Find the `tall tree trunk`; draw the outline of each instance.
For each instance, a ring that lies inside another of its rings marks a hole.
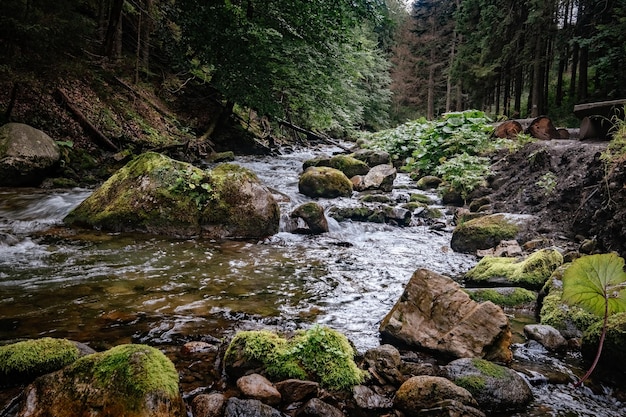
[[[145,15],[143,21],[142,29],[141,44],[141,58],[143,70],[147,72],[149,68],[150,44],[152,31],[154,26],[153,21],[154,0],[144,0]]]
[[[563,91],[563,78],[565,70],[567,58],[567,55],[561,55],[558,66],[557,77],[557,81],[555,97],[555,103],[557,107],[561,106],[563,101],[564,92]]]
[[[544,39],[540,34],[536,40],[533,64],[533,77],[531,107],[531,112],[530,110],[531,117],[535,118],[542,114],[544,110],[543,96],[544,74]]]
[[[577,97],[580,100],[584,100],[587,98],[588,88],[588,47],[583,45],[580,49],[579,66],[578,92]]]
[[[113,57],[117,51],[118,35],[121,28],[121,19],[124,0],[113,0],[109,14],[108,24],[103,43],[102,50],[103,55],[107,57]],[[119,41],[121,44],[121,39]]]
[[[573,46],[572,55],[571,73],[569,89],[569,95],[571,99],[577,97],[577,88],[576,90],[577,82],[577,75],[579,56],[579,46],[576,41]]]

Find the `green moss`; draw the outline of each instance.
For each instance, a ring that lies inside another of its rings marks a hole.
[[[379,194],[370,194],[364,196],[360,198],[360,201],[367,203],[390,203],[393,201],[388,196]]]
[[[469,391],[473,395],[479,392],[484,390],[486,387],[486,383],[485,378],[479,375],[471,375],[467,376],[460,377],[454,380],[455,384]]]
[[[544,249],[534,253],[524,260],[520,261],[514,258],[502,257],[493,257],[489,256],[482,258],[476,266],[466,273],[466,277],[476,281],[485,281],[497,277],[501,277],[505,278],[510,282],[534,288],[541,288],[551,275],[554,270],[563,263],[563,257],[557,250],[549,249]]]
[[[421,203],[428,204],[432,203],[432,200],[427,196],[422,194],[416,193],[412,193],[410,196],[410,202],[417,202]]]
[[[601,358],[603,365],[608,365],[613,369],[618,369],[623,372],[626,371],[626,361],[624,358],[624,352],[626,352],[626,312],[615,314],[608,317],[606,334],[603,346],[602,354]],[[603,324],[602,320],[597,320],[594,324],[589,327],[584,334],[582,342],[583,344],[583,353],[590,358],[596,353],[602,331]]]
[[[58,370],[70,364],[79,358],[79,350],[72,342],[65,339],[42,338],[40,339],[28,340],[0,347],[0,375],[5,375],[22,374],[25,376],[35,376],[40,375]]]
[[[417,209],[426,207],[427,206],[423,203],[415,202],[410,202],[402,205],[401,207],[406,209],[410,211],[413,211]]]
[[[510,239],[514,238],[519,231],[519,227],[515,224],[507,220],[505,216],[501,214],[484,216],[473,219],[459,225],[456,230],[461,231],[467,230],[468,232],[477,236],[483,239],[488,236],[492,237],[498,241]]]
[[[473,300],[479,302],[490,301],[497,305],[505,307],[515,307],[535,302],[537,297],[535,293],[529,290],[522,288],[515,288],[510,291],[505,293],[492,289],[482,289],[474,291],[469,291],[468,293]]]
[[[581,331],[585,330],[590,326],[598,321],[598,318],[579,307],[567,304],[562,301],[562,290],[560,285],[555,285],[555,281],[560,283],[560,278],[566,268],[569,264],[558,267],[541,291],[548,294],[542,299],[542,306],[540,312],[540,323],[551,326],[561,331],[570,330],[572,326]]]
[[[482,375],[489,376],[494,378],[499,379],[503,378],[507,376],[506,369],[502,366],[496,364],[485,359],[473,358],[471,361],[474,366],[480,371]]]
[[[178,380],[178,374],[172,362],[159,350],[145,345],[119,345],[107,351],[86,356],[78,360],[68,368],[68,372],[87,375],[93,375],[94,383],[100,388],[114,391],[129,402],[129,408],[134,410],[139,408],[148,394],[160,393],[169,398],[175,398],[179,395]]]
[[[317,380],[324,387],[334,390],[348,389],[364,381],[364,372],[357,367],[353,359],[355,354],[354,350],[345,336],[338,332],[323,326],[315,326],[306,331],[300,331],[292,338],[288,340],[281,338],[272,332],[264,331],[239,332],[229,346],[225,354],[225,362],[234,361],[238,351],[242,353],[247,360],[259,361],[264,365],[269,376],[278,379],[296,378]]]

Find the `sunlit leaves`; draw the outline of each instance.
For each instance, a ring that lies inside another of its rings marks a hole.
[[[604,316],[606,310],[608,315],[620,312],[626,311],[626,272],[624,272],[624,259],[615,254],[599,254],[587,256],[575,260],[565,273],[563,279],[563,301],[578,306],[598,316]]]

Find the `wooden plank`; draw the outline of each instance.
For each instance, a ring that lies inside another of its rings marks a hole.
[[[600,115],[608,118],[616,114],[622,113],[623,118],[623,106],[626,105],[626,99],[620,99],[618,100],[614,100],[608,101],[587,103],[576,105],[574,107],[574,114],[580,119],[594,115]]]

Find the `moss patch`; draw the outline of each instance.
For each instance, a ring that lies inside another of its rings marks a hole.
[[[535,293],[526,289],[517,287],[512,289],[509,291],[499,291],[491,288],[467,291],[471,299],[478,302],[490,301],[497,305],[504,307],[516,307],[525,305],[536,302],[537,297]]]
[[[225,363],[233,362],[238,354],[243,354],[246,360],[258,361],[264,365],[269,377],[277,379],[285,379],[292,378],[318,380],[322,386],[334,390],[340,390],[349,389],[363,381],[365,374],[356,365],[353,358],[355,354],[354,350],[345,336],[334,330],[320,326],[315,326],[308,330],[297,332],[295,336],[287,340],[267,331],[251,331],[238,333],[230,344],[225,354]]]
[[[505,215],[501,214],[495,214],[476,218],[460,224],[454,230],[451,242],[452,249],[458,252],[474,252],[479,249],[486,249],[494,247],[503,240],[507,240],[514,239],[519,232],[520,228],[516,223],[507,219]]]
[[[145,345],[119,345],[107,351],[86,356],[78,360],[67,369],[69,373],[80,375],[88,375],[93,377],[93,382],[99,388],[115,392],[128,401],[129,408],[135,410],[139,408],[147,395],[154,394],[160,394],[170,398],[175,398],[179,395],[178,386],[178,374],[173,364],[163,353],[156,349]]]
[[[544,249],[534,253],[524,260],[520,261],[514,258],[498,257],[485,257],[473,268],[466,273],[466,278],[479,282],[487,281],[493,278],[504,278],[511,283],[518,284],[528,288],[541,288],[551,275],[554,270],[563,263],[563,257],[558,251],[550,249]]]
[[[485,378],[479,375],[470,375],[468,376],[460,377],[455,380],[454,383],[459,386],[466,389],[471,393],[475,393],[484,390],[486,387],[486,383]]]
[[[477,358],[473,358],[471,361],[474,366],[480,371],[482,375],[484,375],[499,379],[503,378],[507,376],[506,368],[489,361],[482,359]]]
[[[22,380],[28,378],[59,370],[77,360],[79,356],[79,350],[72,342],[65,339],[41,338],[42,339],[28,340],[0,347],[0,375],[10,375]]]
[[[626,351],[626,313],[620,313],[609,316],[607,324],[607,330],[600,363],[604,366],[609,366],[613,369],[618,369],[623,372],[626,371],[626,358],[623,356]],[[584,355],[591,359],[596,353],[602,331],[602,320],[598,320],[597,322],[590,326],[584,334],[582,347]]]

